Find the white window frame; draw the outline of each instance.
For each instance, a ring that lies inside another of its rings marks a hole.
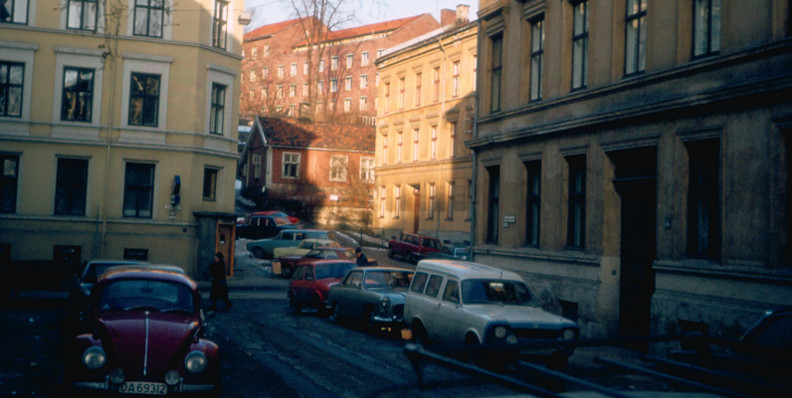
[[[360,172],[360,180],[368,182],[373,182],[375,178],[374,177],[374,173],[375,161],[374,157],[360,157],[360,164],[359,168]]]
[[[102,101],[102,85],[103,79],[102,50],[97,50],[55,46],[56,59],[53,110],[52,113],[52,122],[56,124],[64,124],[80,126],[100,127],[100,116]],[[91,112],[91,122],[61,121],[62,98],[64,71],[66,67],[74,67],[94,70],[93,102]]]
[[[361,53],[361,66],[368,66],[369,62],[369,52],[367,51],[365,51]]]
[[[281,178],[286,179],[300,179],[301,154],[296,152],[282,152],[281,173]],[[286,176],[286,165],[295,165],[295,176]],[[287,157],[291,157],[292,158],[287,160]]]
[[[172,57],[143,54],[139,54],[123,53],[123,63],[124,67],[121,111],[119,116],[120,120],[119,125],[124,128],[132,128],[142,130],[156,130],[165,131],[167,124],[167,119],[169,76],[170,65],[174,62]],[[156,127],[142,126],[132,126],[128,124],[129,114],[130,86],[131,74],[136,73],[156,74],[160,75],[160,88],[158,108],[158,122]]]
[[[348,174],[348,163],[349,157],[344,155],[332,155],[330,159],[329,176],[329,180],[335,182],[346,182]]]
[[[134,36],[134,20],[135,0],[127,0],[127,36],[134,37],[145,37],[160,40],[172,40],[172,30],[173,22],[172,24],[173,5],[171,0],[163,0],[165,11],[163,14],[163,18],[162,37],[160,38],[153,36]],[[102,13],[99,19],[102,19]],[[211,42],[211,35],[209,39]]]
[[[210,116],[212,104],[211,101],[212,87],[213,83],[219,84],[225,86],[225,109],[223,119],[223,136],[226,136],[231,130],[232,117],[231,113],[234,95],[233,91],[234,85],[234,72],[222,66],[210,64],[207,67],[207,86],[205,128],[208,135],[210,128]]]
[[[20,121],[26,122],[30,122],[30,115],[32,103],[33,71],[35,53],[38,49],[38,44],[0,41],[0,52],[4,61],[24,63],[24,75],[21,113],[19,117],[14,117],[0,116],[0,131],[9,132],[18,132],[23,129],[26,135],[30,126],[26,124],[19,124]],[[3,121],[11,121],[11,123],[3,123]]]

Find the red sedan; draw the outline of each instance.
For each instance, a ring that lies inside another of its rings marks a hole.
[[[144,395],[172,395],[190,393],[219,395],[220,372],[219,349],[215,343],[203,338],[203,320],[200,308],[200,296],[196,283],[186,275],[162,269],[125,268],[103,274],[93,288],[89,301],[91,308],[89,321],[92,326],[93,332],[78,335],[72,343],[66,366],[66,380],[77,396],[84,395],[79,392],[91,390]]]
[[[354,262],[346,260],[307,259],[298,263],[288,288],[288,295],[290,306],[296,313],[301,313],[303,307],[314,308],[321,313],[325,313],[327,295],[331,286],[337,284],[347,271],[357,266]]]

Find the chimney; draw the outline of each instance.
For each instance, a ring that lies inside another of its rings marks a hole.
[[[441,26],[445,26],[450,25],[454,23],[456,18],[456,14],[454,10],[448,9],[442,9],[441,12],[440,16],[440,20]]]
[[[469,21],[469,5],[464,4],[460,4],[456,6],[456,19],[457,23],[462,24],[468,23]]]

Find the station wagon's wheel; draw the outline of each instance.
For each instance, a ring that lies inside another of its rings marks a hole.
[[[253,250],[253,256],[256,258],[263,259],[264,255],[264,252],[262,248],[258,247],[254,247]]]

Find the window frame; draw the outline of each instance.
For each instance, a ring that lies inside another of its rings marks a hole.
[[[708,259],[717,261],[720,257],[722,230],[721,221],[721,203],[720,199],[721,191],[720,175],[721,171],[720,148],[720,139],[715,138],[685,142],[685,147],[688,154],[688,190],[687,255],[691,258]],[[702,217],[706,218],[706,231],[701,230]]]
[[[539,247],[540,243],[541,225],[541,160],[525,161],[526,177],[526,195],[525,246]]]
[[[132,13],[132,23],[131,28],[132,32],[132,36],[136,36],[160,38],[164,38],[165,26],[167,25],[166,16],[166,12],[168,0],[162,0],[162,7],[151,4],[157,0],[131,0],[133,5],[131,15]],[[159,14],[161,25],[158,34],[152,34],[151,31],[152,26],[151,17],[154,13]],[[146,28],[144,32],[138,32],[138,21],[139,11],[144,11],[146,15]],[[146,5],[138,4],[139,1],[146,1]]]
[[[693,13],[692,22],[692,44],[691,49],[693,58],[705,57],[718,54],[720,50],[721,16],[722,4],[722,0],[692,0]],[[706,3],[705,9],[707,14],[702,19],[698,18],[700,7],[702,3]],[[717,8],[717,15],[713,12]],[[717,2],[717,7],[712,6]],[[716,17],[717,21],[713,21]],[[702,27],[702,23],[706,25]]]
[[[215,0],[215,4],[214,8],[213,17],[212,46],[221,49],[226,49],[228,37],[228,10],[229,4],[227,0]]]
[[[202,201],[217,201],[217,190],[218,182],[220,175],[220,168],[209,166],[204,166],[204,172],[202,190]],[[210,179],[207,182],[207,176]]]
[[[84,158],[58,157],[56,163],[56,181],[53,215],[78,216],[85,216],[87,207],[87,197],[89,166],[89,159]],[[78,166],[73,168],[70,166]]]
[[[66,29],[73,30],[79,30],[96,32],[98,29],[100,9],[100,2],[97,0],[68,0],[66,7]],[[80,15],[78,18],[78,27],[71,26],[72,5],[80,4]],[[94,7],[93,14],[93,24],[91,28],[90,24],[86,26],[86,8],[90,9],[90,7],[86,7],[87,3],[93,3]]]
[[[501,110],[502,92],[502,77],[503,61],[502,57],[503,41],[503,32],[499,32],[499,33],[490,37],[490,48],[491,54],[490,71],[490,112],[498,112]]]
[[[329,177],[329,181],[336,182],[346,182],[348,179],[348,165],[349,157],[345,155],[332,155],[330,158]]]
[[[297,152],[283,152],[281,157],[282,159],[281,174],[281,178],[286,179],[300,179],[301,154]]]
[[[582,0],[573,4],[572,20],[572,42],[571,87],[573,91],[587,88],[588,72],[588,53],[589,25],[590,21],[589,14],[589,0]]]
[[[5,118],[11,118],[20,119],[25,116],[25,97],[26,89],[25,78],[27,70],[25,62],[12,61],[4,60],[0,60],[0,69],[7,69],[5,81],[0,81],[0,95],[4,95],[7,99],[11,96],[10,92],[18,92],[18,111],[10,115],[8,109],[12,101],[5,101],[2,108],[0,108],[0,117]],[[18,68],[21,72],[21,82],[17,84],[9,82],[11,75],[11,70]]]
[[[129,78],[129,105],[127,111],[127,126],[150,127],[156,128],[159,127],[159,112],[162,90],[162,74],[139,72],[131,72]],[[133,123],[133,103],[138,98],[142,99],[140,123]],[[135,86],[135,76],[139,76],[145,79],[146,83],[145,89],[140,90],[141,94],[137,94],[133,89]],[[149,79],[156,77],[157,86],[157,95],[151,95],[147,93],[149,89],[148,85]],[[144,119],[144,114],[148,105],[148,109],[153,109],[156,111],[154,116],[148,124]],[[154,101],[153,107],[151,101]]]
[[[16,213],[19,195],[18,194],[19,178],[20,160],[21,156],[17,154],[0,153],[0,166],[2,166],[2,174],[0,174],[0,213],[11,214]]]
[[[124,181],[124,195],[122,205],[122,217],[127,218],[144,218],[151,219],[154,215],[154,195],[156,176],[156,164],[147,162],[130,162],[125,162]],[[139,168],[138,173],[142,173],[148,171],[150,179],[150,183],[130,183],[130,171],[132,167]],[[128,209],[127,206],[132,199],[136,199],[134,209]],[[132,210],[135,214],[128,214],[128,210]],[[131,198],[132,193],[135,193],[135,198]],[[148,214],[144,214],[147,210]]]
[[[544,13],[533,18],[529,21],[531,34],[530,63],[530,80],[529,84],[530,90],[529,97],[530,101],[537,101],[542,99],[542,87],[543,67],[544,49],[545,35],[544,22],[545,20]]]
[[[568,205],[567,218],[567,247],[574,249],[585,249],[586,205],[586,155],[573,155],[565,158],[567,162],[567,176],[568,180],[567,189],[567,201]]]
[[[23,25],[27,25],[31,23],[30,19],[30,9],[36,9],[36,0],[11,0],[12,2],[12,10],[8,11],[9,15],[9,20],[0,20],[0,23],[5,23]],[[17,6],[20,5],[24,1],[24,12],[17,12]],[[16,20],[14,19],[20,16],[24,18],[24,20]]]
[[[375,178],[374,179],[375,157],[367,157],[365,156],[360,158],[359,163],[359,171],[360,175],[359,176],[360,180],[368,182],[374,182]]]
[[[93,98],[95,90],[96,73],[96,69],[70,66],[64,66],[62,70],[62,78],[60,115],[60,121],[75,122],[92,123],[94,108]],[[87,97],[89,98],[87,105],[82,108],[88,110],[88,116],[72,118],[64,117],[65,105],[67,102],[67,90],[66,83],[69,79],[66,77],[69,71],[73,71],[77,73],[78,81],[82,73],[90,71],[91,75],[90,90],[84,90],[82,91],[74,90],[75,96],[82,98],[82,93],[90,93]]]
[[[220,135],[224,135],[225,115],[225,107],[227,91],[228,86],[215,82],[211,82],[210,109],[210,115],[209,130],[210,134]],[[222,102],[218,101],[222,98]]]
[[[626,9],[625,14],[625,57],[624,74],[627,76],[643,73],[646,67],[646,45],[647,23],[647,6],[648,0],[627,0],[625,4]]]

